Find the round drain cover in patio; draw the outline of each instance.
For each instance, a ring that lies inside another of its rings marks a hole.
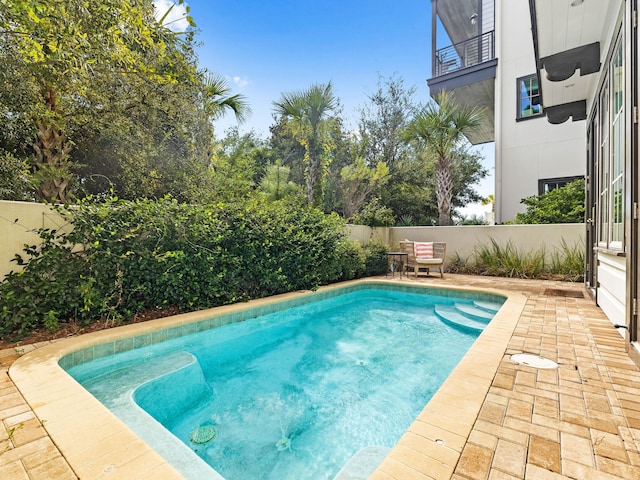
[[[558,368],[558,364],[555,362],[547,358],[532,354],[523,353],[521,354],[515,354],[511,356],[511,359],[517,363],[527,366],[535,368],[544,369],[554,369]]]
[[[191,433],[190,438],[191,442],[198,444],[204,444],[212,440],[216,437],[217,433],[216,429],[213,425],[209,424],[197,426]]]

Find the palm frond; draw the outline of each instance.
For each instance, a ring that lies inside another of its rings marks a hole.
[[[241,94],[231,94],[231,89],[228,84],[228,79],[218,74],[210,72],[206,72],[203,80],[204,90],[204,103],[207,114],[214,120],[221,118],[229,110],[233,111],[239,124],[244,122],[251,113],[251,109],[245,96]]]

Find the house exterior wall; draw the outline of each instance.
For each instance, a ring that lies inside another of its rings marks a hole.
[[[559,125],[551,125],[544,115],[516,122],[518,100],[517,79],[535,73],[536,69],[531,30],[531,19],[527,1],[497,0],[496,5],[496,54],[498,58],[496,85],[495,193],[496,203],[496,222],[501,223],[515,219],[515,214],[526,211],[526,206],[520,203],[521,199],[538,194],[538,179],[585,175],[586,167],[585,154],[586,130],[585,121],[569,122]]]
[[[624,325],[627,323],[625,319],[626,283],[626,271],[625,258],[601,253],[598,255],[597,274],[598,281],[597,296],[597,303],[612,323],[616,325]],[[624,336],[624,330],[620,330],[619,333]]]
[[[613,249],[606,243],[597,240],[600,235],[599,206],[596,206],[594,214],[596,227],[595,238],[592,246],[595,252],[593,259],[596,281],[594,287],[596,291],[596,302],[613,324],[632,326],[627,318],[627,300],[629,296],[627,276],[634,273],[627,268],[627,257],[631,253],[630,248],[632,243],[629,238]],[[614,0],[609,2],[606,17],[602,19],[603,25],[600,41],[600,57],[601,67],[587,94],[587,124],[592,123],[596,140],[596,151],[591,155],[598,156],[599,141],[597,137],[602,126],[598,121],[593,121],[594,117],[599,115],[597,103],[602,91],[603,80],[607,75],[609,64],[609,59],[616,39],[621,30],[625,36],[625,24],[629,19],[623,20],[625,2],[621,0]],[[631,103],[631,92],[633,87],[627,83],[624,88],[624,108],[629,111]],[[599,185],[603,180],[599,178],[597,165],[594,169],[594,181],[597,190]],[[632,140],[631,135],[627,135],[625,141],[626,145],[623,150],[629,155],[628,145]],[[630,335],[626,330],[618,329],[619,333],[623,336]],[[626,52],[631,46],[623,39],[624,48]],[[625,227],[627,238],[630,232],[628,223]],[[625,61],[625,69],[633,67]],[[631,172],[626,170],[625,175],[630,176]],[[637,157],[631,161],[637,164]]]

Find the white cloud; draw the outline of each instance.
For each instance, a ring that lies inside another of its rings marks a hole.
[[[239,76],[234,76],[233,78],[233,82],[240,88],[242,88],[248,85],[249,83],[248,79],[245,77],[243,78]]]
[[[177,1],[171,0],[153,0],[153,5],[155,9],[155,16],[157,20],[160,20],[171,7],[171,10],[164,20],[164,26],[175,32],[185,32],[189,26],[189,23],[186,19],[187,14],[186,10],[187,4],[185,3],[179,5]]]

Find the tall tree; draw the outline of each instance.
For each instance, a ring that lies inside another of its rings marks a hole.
[[[408,152],[408,146],[402,141],[401,134],[406,128],[415,112],[421,108],[415,103],[414,96],[416,91],[415,87],[406,88],[403,79],[395,76],[386,79],[379,77],[377,90],[368,96],[368,103],[359,108],[360,117],[358,123],[358,129],[364,148],[363,156],[366,163],[374,166],[379,162],[385,162],[392,175]]]
[[[343,167],[341,171],[341,181],[343,205],[343,213],[345,218],[351,218],[355,213],[359,212],[372,195],[389,180],[389,170],[384,162],[380,162],[374,167],[368,167],[362,158],[357,158],[354,164]]]
[[[227,109],[243,115],[243,99],[230,94],[221,79],[198,71],[193,42],[193,32],[177,33],[161,25],[155,18],[152,3],[146,0],[99,0],[88,2],[81,0],[17,0],[0,4],[0,119],[9,119],[11,128],[0,131],[0,148],[31,158],[33,174],[38,183],[37,194],[42,199],[64,203],[70,196],[74,169],[79,175],[82,188],[92,175],[135,174],[136,178],[128,179],[129,190],[144,195],[160,194],[194,164],[195,159],[206,166],[212,137],[209,122]],[[92,162],[102,165],[94,170]]]
[[[328,115],[337,108],[339,103],[333,92],[332,86],[330,82],[326,84],[314,84],[306,90],[283,93],[280,99],[274,103],[275,113],[281,117],[291,120],[294,134],[298,140],[305,148],[305,160],[306,164],[305,175],[308,205],[321,206],[323,198],[322,182],[323,170],[326,165],[324,161],[323,140],[326,131],[325,126]]]
[[[452,164],[452,156],[456,148],[465,142],[464,135],[470,133],[479,126],[483,117],[483,111],[477,107],[470,107],[457,104],[450,93],[444,90],[438,94],[436,101],[431,101],[415,115],[404,134],[404,139],[415,144],[419,150],[429,150],[435,157],[436,194],[438,209],[439,225],[450,225],[453,193]]]

